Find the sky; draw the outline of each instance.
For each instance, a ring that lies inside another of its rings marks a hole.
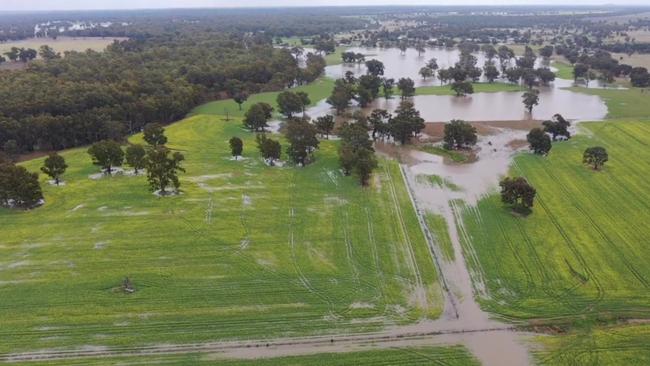
[[[542,4],[555,5],[598,5],[602,4],[633,5],[650,5],[650,0],[511,0],[238,0],[107,0],[0,0],[0,11],[68,10],[87,9],[130,9],[153,8],[221,7],[237,7],[320,6],[324,5],[335,6],[364,5],[538,5]]]

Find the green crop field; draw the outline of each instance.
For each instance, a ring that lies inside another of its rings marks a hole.
[[[67,366],[91,364],[95,365],[138,364],[145,362],[151,364],[180,365],[206,365],[239,366],[275,366],[279,365],[296,366],[352,366],[363,365],[396,366],[402,365],[413,366],[445,365],[450,366],[474,366],[480,364],[462,346],[447,347],[401,348],[379,349],[341,353],[324,353],[316,355],[298,356],[249,360],[230,360],[218,354],[207,354],[173,355],[167,356],[125,357],[106,359],[93,359],[67,360],[63,362],[48,362],[48,365],[63,365]],[[39,364],[37,363],[21,363],[26,366]]]
[[[148,192],[145,178],[122,176],[91,181],[88,176],[98,171],[82,148],[63,153],[69,165],[65,187],[49,186],[42,175],[46,206],[27,212],[0,210],[2,237],[0,249],[0,353],[82,346],[127,346],[240,338],[258,338],[375,330],[391,325],[438,317],[442,309],[442,294],[428,247],[423,236],[397,163],[382,159],[371,188],[361,188],[354,177],[345,177],[339,172],[336,141],[323,141],[314,163],[306,167],[267,167],[259,158],[252,134],[242,129],[240,120],[223,121],[221,116],[196,115],[166,128],[171,147],[185,153],[187,173],[181,176],[183,195],[159,198]],[[231,161],[227,141],[232,136],[241,136],[245,144],[245,160]],[[119,287],[126,276],[132,280],[136,291],[128,296]],[[23,163],[29,170],[38,171],[43,159]]]
[[[487,309],[510,318],[542,318],[561,321],[564,316],[650,317],[650,248],[645,244],[650,236],[650,193],[647,182],[647,169],[650,158],[650,124],[637,122],[602,122],[582,124],[585,133],[567,142],[555,143],[549,157],[521,154],[515,158],[512,174],[526,177],[537,190],[533,213],[525,218],[515,216],[502,205],[496,193],[480,201],[478,207],[464,210],[465,247],[474,251],[480,262],[472,261],[471,266],[485,278],[490,297],[481,301]],[[582,153],[587,146],[604,146],[609,152],[610,160],[602,171],[594,171],[581,164]]]
[[[638,119],[646,120],[650,119],[650,103],[647,102],[650,100],[650,91],[638,88],[622,89],[588,88],[580,87],[572,87],[568,90],[587,94],[600,96],[605,102],[608,108],[608,118],[615,118]]]
[[[533,354],[541,365],[596,365],[619,366],[638,366],[650,364],[650,325],[628,325],[626,326],[614,326],[597,329],[592,332],[584,332],[580,331],[552,337],[547,336],[536,339],[544,346]]]

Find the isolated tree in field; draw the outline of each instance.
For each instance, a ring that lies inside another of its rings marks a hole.
[[[41,188],[38,179],[38,174],[29,172],[26,168],[14,164],[10,162],[5,162],[0,165],[0,205],[7,207],[17,207],[30,208],[37,204],[43,197]]]
[[[272,116],[273,108],[269,104],[265,103],[256,103],[247,110],[244,115],[243,123],[245,127],[252,131],[263,131],[267,126],[268,128],[267,122]]]
[[[534,200],[536,193],[535,188],[530,185],[524,177],[505,177],[499,184],[501,188],[501,198],[502,202],[513,206],[516,210],[526,212],[530,210],[533,206]]]
[[[528,113],[532,113],[533,107],[539,104],[539,90],[533,89],[532,89],[523,93],[522,98],[522,103],[524,104],[525,108],[528,112]]]
[[[468,81],[455,81],[451,84],[451,88],[455,93],[457,97],[464,96],[468,94],[473,94],[474,91],[472,83]]]
[[[58,186],[60,182],[60,178],[65,172],[68,166],[66,163],[64,158],[55,152],[49,155],[44,161],[44,166],[41,167],[41,171],[52,178],[57,186]]]
[[[125,159],[126,163],[134,169],[134,174],[137,176],[140,170],[144,169],[146,161],[146,150],[142,145],[138,144],[130,144],[126,149],[125,155]]]
[[[376,77],[383,76],[384,74],[384,65],[381,61],[374,59],[371,60],[368,61],[367,60],[365,64],[367,69],[367,73]]]
[[[444,126],[444,135],[443,139],[444,143],[444,148],[449,150],[454,149],[460,149],[472,147],[477,143],[477,131],[475,127],[468,123],[462,120],[453,120]]]
[[[560,114],[555,114],[552,120],[547,120],[542,123],[544,127],[544,132],[548,133],[552,135],[552,140],[555,141],[558,136],[562,136],[568,140],[571,136],[570,131],[569,133],[568,128],[571,123],[564,119]]]
[[[167,143],[167,138],[164,134],[164,129],[161,124],[155,123],[149,123],[144,126],[143,133],[143,139],[150,145],[155,147],[156,146],[163,145]]]
[[[289,91],[285,91],[278,94],[276,101],[278,105],[279,112],[284,115],[288,118],[290,118],[296,113],[302,112],[303,110],[304,101],[302,97],[296,93]]]
[[[247,100],[249,96],[248,93],[247,93],[243,91],[238,91],[233,95],[233,99],[238,105],[240,112],[242,109],[242,104]]]
[[[409,142],[411,138],[416,136],[425,128],[424,119],[421,118],[419,111],[414,108],[414,104],[409,101],[402,101],[399,106],[394,117],[389,122],[389,128],[390,134],[395,140],[400,142],[403,145]]]
[[[392,95],[393,95],[393,91],[395,84],[395,80],[391,78],[386,78],[382,79],[382,88],[384,96],[387,99],[391,99]]]
[[[403,100],[414,95],[415,95],[415,91],[414,82],[412,79],[408,78],[400,78],[398,82],[397,87],[400,91],[402,100]]]
[[[286,137],[289,143],[287,150],[287,155],[291,158],[294,163],[299,164],[303,166],[310,162],[310,158],[314,151],[318,148],[319,142],[316,136],[317,132],[315,127],[306,119],[302,118],[293,118],[287,122]]]
[[[527,140],[529,144],[531,150],[536,154],[543,155],[547,155],[551,149],[552,145],[550,137],[540,128],[533,128],[527,135]]]
[[[186,172],[180,163],[184,160],[184,156],[179,152],[175,152],[171,155],[171,150],[164,146],[158,146],[150,148],[147,153],[145,165],[147,172],[147,179],[152,192],[158,191],[162,196],[167,193],[166,189],[171,186],[176,193],[180,187],[180,183],[178,176],[178,172]]]
[[[318,132],[327,139],[328,139],[330,135],[334,128],[335,124],[334,116],[330,115],[326,115],[317,118],[314,124]]]
[[[434,76],[434,70],[428,67],[422,67],[419,71],[419,73],[426,82],[427,77],[428,78],[430,78]]]
[[[583,155],[583,163],[587,164],[592,166],[594,170],[599,170],[608,160],[608,154],[605,148],[598,146],[594,147],[590,147],[586,149]]]
[[[103,140],[92,145],[88,150],[88,154],[91,156],[93,164],[101,167],[104,172],[110,175],[112,172],[112,167],[122,166],[124,158],[124,153],[119,144],[112,140]]]
[[[231,151],[232,156],[236,158],[237,160],[237,157],[242,155],[243,149],[243,141],[238,137],[233,137],[229,140],[229,144]]]
[[[334,90],[333,88],[331,96],[325,101],[329,104],[336,110],[337,114],[339,114],[346,110],[349,107],[354,95],[351,85],[347,83],[342,79],[340,79],[335,82]]]
[[[256,137],[257,146],[262,156],[269,165],[274,165],[274,161],[279,160],[281,156],[281,146],[279,142],[273,139],[267,138],[265,134],[258,134]]]

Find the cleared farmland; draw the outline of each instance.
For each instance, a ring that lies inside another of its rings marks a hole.
[[[647,163],[650,159],[650,124],[637,122],[584,123],[585,134],[563,143],[556,143],[548,158],[523,153],[515,158],[511,174],[525,176],[536,188],[538,193],[533,213],[527,218],[516,217],[504,208],[497,194],[490,195],[479,202],[478,207],[464,210],[465,227],[472,243],[464,243],[469,250],[469,244],[477,255],[470,265],[484,276],[490,297],[480,300],[487,309],[513,319],[542,318],[561,322],[563,317],[581,315],[588,319],[620,317],[650,317],[650,251],[646,244],[650,231],[646,224],[650,218],[650,193],[647,182]],[[582,165],[581,160],[584,148],[600,144],[608,150],[610,159],[604,170],[596,172]]]
[[[13,47],[24,48],[32,48],[37,50],[43,45],[48,45],[54,49],[57,52],[63,53],[67,51],[75,51],[82,52],[90,49],[96,51],[102,51],[115,40],[123,40],[126,38],[100,37],[58,37],[57,39],[45,38],[34,38],[23,40],[10,42],[0,43],[0,54],[7,52]]]
[[[304,168],[266,166],[257,155],[253,135],[243,130],[239,120],[224,122],[220,116],[198,115],[168,127],[169,146],[185,153],[187,173],[182,176],[183,195],[159,199],[148,192],[144,177],[117,177],[92,180],[87,177],[97,171],[83,148],[63,153],[70,166],[65,187],[44,186],[46,205],[29,213],[0,210],[3,232],[0,248],[0,353],[64,347],[99,346],[104,347],[241,338],[258,338],[375,330],[389,325],[409,323],[425,317],[436,318],[442,310],[441,291],[431,257],[396,162],[382,159],[371,188],[362,189],[352,177],[343,177],[338,169],[335,141],[323,141],[314,163]],[[245,142],[245,158],[237,161],[230,159],[227,139],[239,135]],[[128,296],[119,289],[124,277],[130,277],[136,291]],[[23,163],[35,172],[42,163],[42,158]]]

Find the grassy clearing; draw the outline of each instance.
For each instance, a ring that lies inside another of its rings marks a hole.
[[[242,117],[248,108],[255,103],[264,102],[271,104],[277,110],[276,97],[281,92],[269,92],[251,95],[246,102],[243,103],[240,109],[237,103],[232,99],[227,99],[216,101],[206,103],[197,107],[190,112],[190,116],[197,115],[219,115],[224,116],[228,113],[230,117]],[[314,82],[291,89],[293,91],[303,91],[309,94],[311,100],[313,105],[329,96],[334,85],[334,81],[326,77],[322,77]]]
[[[645,244],[650,234],[650,192],[647,188],[647,163],[650,159],[650,124],[637,122],[584,123],[586,133],[567,142],[555,144],[547,158],[526,154],[517,156],[511,174],[525,176],[538,191],[533,213],[526,218],[516,217],[503,207],[496,193],[479,202],[478,207],[463,211],[466,234],[464,245],[470,251],[467,238],[471,237],[471,250],[475,251],[481,263],[471,262],[471,266],[485,275],[490,298],[481,300],[486,309],[514,318],[548,318],[561,321],[563,316],[610,317],[650,317],[650,248]],[[603,171],[595,172],[581,164],[582,153],[587,146],[600,145],[608,149],[610,160]]]
[[[474,93],[483,93],[506,92],[518,92],[524,90],[522,86],[513,84],[496,82],[494,83],[473,83]],[[416,95],[457,95],[451,88],[451,85],[444,85],[438,86],[425,86],[416,88]]]
[[[431,145],[422,145],[417,147],[420,150],[432,154],[442,156],[454,162],[459,163],[464,163],[469,160],[468,156],[464,154],[454,150],[448,150],[443,148],[443,147]]]
[[[574,78],[573,71],[573,67],[572,65],[562,61],[553,61],[552,66],[558,70],[555,73],[556,77],[560,78],[561,79],[573,80]]]
[[[325,56],[326,65],[328,66],[339,65],[343,63],[342,58],[342,53],[348,50],[349,47],[343,46],[337,46],[335,52],[332,53]]]
[[[49,365],[112,365],[116,363],[125,364],[138,364],[144,362],[154,364],[177,365],[207,365],[240,366],[275,366],[279,365],[296,366],[345,366],[368,365],[389,365],[393,366],[404,365],[412,366],[437,364],[452,366],[472,366],[480,364],[463,347],[455,346],[446,348],[438,347],[409,348],[397,349],[380,349],[343,353],[326,353],[315,355],[257,359],[253,360],[230,360],[222,358],[218,355],[203,355],[199,354],[189,355],[149,356],[140,358],[134,357],[127,358],[67,360],[63,362],[48,362]],[[26,365],[34,365],[31,363],[22,363]]]
[[[603,365],[614,366],[645,365],[650,364],[650,325],[630,325],[628,326],[616,326],[599,329],[589,332],[574,332],[564,335],[552,337],[539,337],[537,341],[543,345],[542,349],[534,353],[535,358],[541,365]]]
[[[58,37],[57,40],[40,38],[33,38],[24,40],[2,43],[0,43],[0,54],[7,52],[13,47],[26,48],[32,48],[38,50],[43,45],[48,45],[53,48],[56,52],[64,53],[66,51],[75,51],[82,52],[91,49],[95,51],[102,51],[116,39],[121,40],[125,38],[80,37]]]
[[[608,118],[629,118],[646,119],[650,118],[650,103],[647,102],[650,100],[650,90],[646,90],[637,88],[623,89],[612,89],[572,87],[568,90],[587,94],[600,96],[605,102],[608,108]]]
[[[3,224],[0,252],[0,353],[90,345],[113,347],[240,338],[253,338],[377,330],[387,325],[408,323],[424,317],[435,318],[442,312],[441,291],[433,264],[396,161],[382,160],[371,188],[362,189],[353,178],[340,175],[335,141],[323,141],[315,163],[305,168],[271,168],[262,163],[254,146],[254,135],[242,129],[240,119],[225,123],[220,116],[196,115],[166,128],[171,148],[184,151],[187,173],[182,175],[183,195],[161,199],[148,192],[144,177],[117,177],[91,181],[87,175],[97,172],[83,148],[63,153],[70,167],[63,187],[44,186],[46,205],[29,213],[0,209],[0,220]],[[245,160],[230,160],[227,140],[232,136],[240,136],[245,142]],[[128,275],[137,291],[126,296],[118,287]],[[42,158],[22,163],[35,172],[42,163]]]

